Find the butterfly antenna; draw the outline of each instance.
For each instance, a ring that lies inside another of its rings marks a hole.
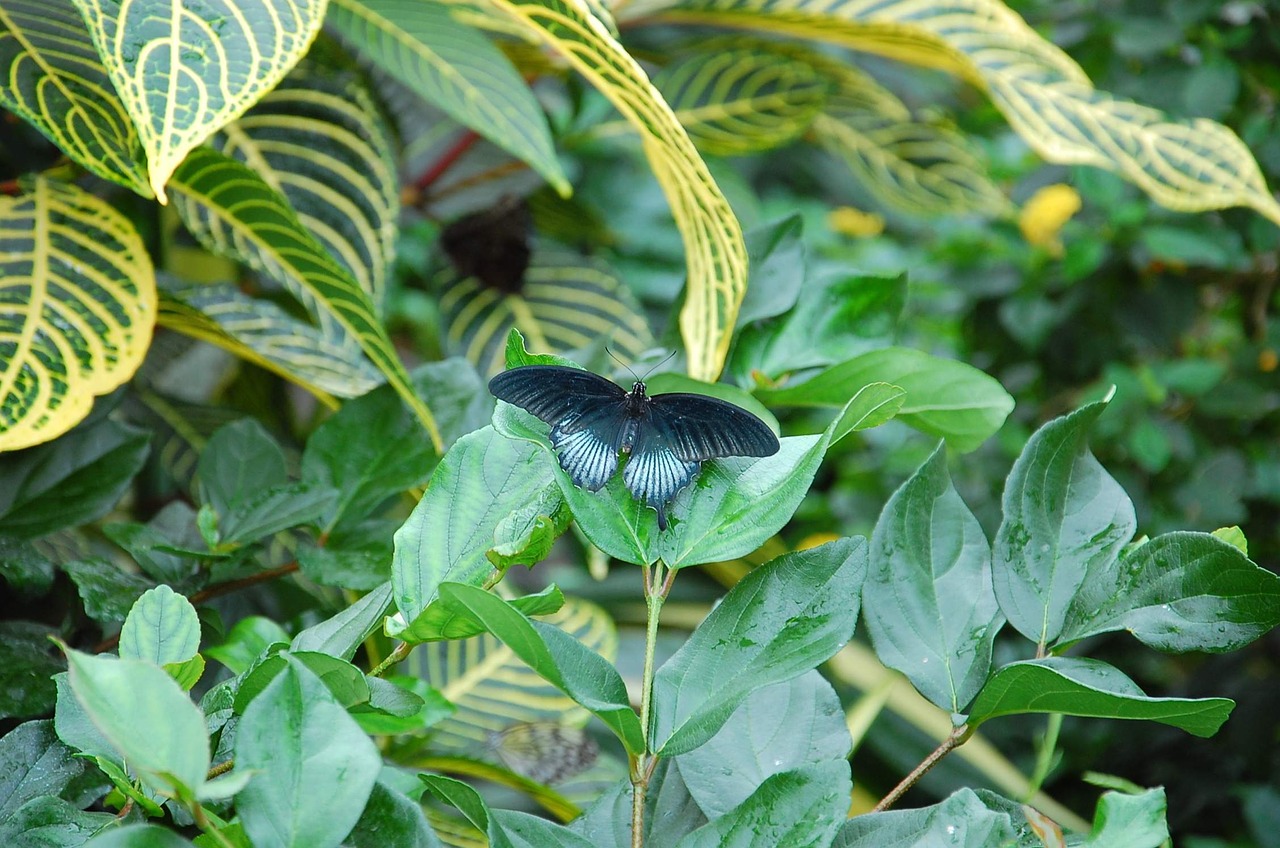
[[[632,376],[637,382],[641,382],[642,380],[629,365],[617,356],[606,346],[605,349],[606,353],[616,361],[623,367],[630,372]]]
[[[660,367],[675,356],[677,352],[676,350],[672,350],[667,356],[653,367],[649,369],[641,380],[647,379],[649,375],[653,373],[656,369]]]

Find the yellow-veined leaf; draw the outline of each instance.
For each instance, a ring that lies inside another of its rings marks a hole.
[[[506,57],[484,35],[452,16],[448,7],[433,0],[333,0],[328,11],[328,25],[369,62],[454,118],[530,165],[563,195],[572,191],[555,154],[546,118],[528,86]]]
[[[512,327],[519,329],[533,347],[541,352],[561,353],[585,347],[603,336],[623,360],[634,360],[654,343],[638,304],[627,288],[606,266],[599,262],[560,248],[537,246],[532,257],[519,293],[510,293],[484,286],[474,278],[461,278],[449,268],[440,275],[440,304],[447,351],[469,358],[482,373],[493,375],[505,369],[504,353],[507,337]]]
[[[811,64],[750,44],[719,44],[709,45],[664,67],[653,80],[699,148],[714,155],[744,155],[779,147],[802,135],[823,107],[831,85]]]
[[[1020,16],[997,0],[964,0],[943,4],[902,0],[689,0],[661,14],[666,20],[752,29],[828,42],[954,73],[983,88],[1026,143],[1047,161],[1065,164],[1085,164],[1115,171],[1139,186],[1161,205],[1185,212],[1244,205],[1280,225],[1280,205],[1271,195],[1250,152],[1232,130],[1207,119],[1175,121],[1159,111],[1097,91],[1072,58],[1033,31]]]
[[[53,439],[70,429],[88,413],[96,396],[110,392],[129,379],[140,365],[151,340],[156,311],[155,273],[145,247],[130,221],[105,202],[74,186],[38,177],[18,197],[0,197],[0,451],[26,447]]]
[[[125,186],[145,197],[153,196],[146,176],[146,165],[138,134],[111,82],[79,14],[71,0],[6,0],[0,11],[0,106],[27,120],[76,162],[99,176]]]
[[[391,133],[366,86],[354,76],[306,66],[297,69],[243,117],[222,129],[209,145],[246,164],[290,201],[302,223],[358,281],[380,307],[394,247],[399,215],[399,182]]]
[[[229,255],[282,282],[287,281],[309,293],[311,303],[354,339],[421,421],[437,451],[443,452],[443,443],[432,412],[414,392],[408,376],[376,314],[372,300],[350,273],[327,253],[299,221],[286,199],[245,166],[207,147],[194,150],[172,176],[178,210],[190,229],[216,252]]]
[[[186,155],[216,130],[246,111],[281,80],[306,51],[322,23],[325,0],[208,0],[196,5],[177,0],[136,0],[127,4],[113,0],[74,0],[113,82],[139,134],[149,165],[150,189],[162,203],[167,201],[165,186]]]
[[[420,645],[407,661],[412,673],[439,689],[455,706],[456,712],[433,727],[432,749],[436,751],[479,754],[492,750],[493,736],[519,723],[551,722],[581,726],[590,715],[565,694],[541,678],[500,641],[489,634],[462,640],[433,642]],[[580,599],[568,598],[559,612],[540,618],[577,638],[590,649],[612,661],[617,652],[617,635],[613,622],[599,606]]]
[[[331,407],[338,406],[331,396],[353,397],[363,394],[382,382],[382,377],[369,363],[357,346],[334,344],[313,327],[292,316],[271,302],[252,298],[230,284],[185,284],[162,276],[158,323],[175,331],[222,347],[238,357],[257,364],[304,388]]]
[[[493,9],[527,25],[547,46],[563,55],[577,71],[585,76],[639,131],[647,158],[667,197],[684,241],[688,273],[686,298],[679,322],[686,349],[690,376],[713,382],[722,371],[736,317],[746,288],[747,256],[740,225],[682,126],[636,62],[609,33],[583,0],[486,0]]]

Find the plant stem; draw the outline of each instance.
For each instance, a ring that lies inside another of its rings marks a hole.
[[[191,811],[196,824],[199,828],[224,848],[235,848],[228,838],[217,829],[208,819],[203,808],[200,804],[196,803],[192,807]]]
[[[1052,762],[1062,724],[1063,714],[1059,713],[1049,713],[1045,732],[1039,741],[1036,760],[1030,780],[1026,798],[1030,797],[1039,791],[1052,766]]]
[[[401,661],[406,658],[412,649],[412,646],[406,642],[400,642],[385,659],[369,672],[369,676],[375,677],[379,677],[383,674],[390,668]]]
[[[654,659],[661,609],[674,581],[675,570],[665,570],[660,559],[649,569],[644,569],[644,588],[647,611],[645,656],[641,690],[641,724],[647,751],[635,759],[632,766],[631,780],[633,785],[632,826],[631,848],[643,848],[644,808],[647,786],[658,759],[648,752],[651,740],[651,726],[652,692],[654,673]]]
[[[887,795],[874,807],[873,812],[885,811],[904,795],[910,788],[945,756],[969,738],[973,732],[966,723],[953,729],[946,739],[932,752]]]

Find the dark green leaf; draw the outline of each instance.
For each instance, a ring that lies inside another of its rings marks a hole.
[[[373,787],[368,802],[355,826],[342,844],[348,848],[438,848],[441,844],[427,820],[421,806],[390,785],[379,780]]]
[[[1252,563],[1237,547],[1206,533],[1178,532],[1158,536],[1125,553],[1119,560],[1093,572],[1072,601],[1061,638],[1066,643],[1099,633],[1125,629],[1150,647],[1169,652],[1200,651],[1226,652],[1245,646],[1280,624],[1280,577]]]
[[[1003,518],[993,546],[993,586],[1002,611],[1017,631],[1041,646],[1057,641],[1075,593],[1095,576],[1112,568],[1122,546],[1132,538],[1136,525],[1132,503],[1116,481],[1104,470],[1088,449],[1087,438],[1091,425],[1105,408],[1105,403],[1094,403],[1044,425],[1032,436],[1010,472],[1003,495]]]
[[[992,848],[1013,844],[1016,836],[1009,814],[989,809],[970,789],[960,790],[939,804],[917,809],[864,814],[851,819],[844,825],[831,848],[881,848],[892,845],[896,848],[933,848],[940,845],[957,848]]]
[[[219,514],[218,530],[220,543],[227,544],[251,542],[292,527],[314,523],[331,507],[338,495],[332,489],[301,483],[290,483],[242,494],[228,512]]]
[[[904,673],[921,693],[947,712],[960,712],[978,692],[990,671],[993,641],[1003,622],[991,584],[991,553],[981,526],[954,489],[947,471],[945,447],[940,446],[926,463],[889,500],[879,518],[870,544],[872,566],[863,589],[863,614],[878,657],[886,665]]]
[[[107,785],[97,771],[88,768],[84,759],[74,756],[74,752],[57,738],[52,720],[24,722],[0,738],[0,822],[29,801],[40,796],[58,796],[78,807],[87,806]]]
[[[255,772],[247,787],[237,795],[237,811],[255,848],[325,848],[339,845],[359,820],[383,764],[376,747],[330,693],[329,689],[296,658],[288,657],[286,668],[250,703],[238,725],[235,754],[236,768]]]
[[[303,630],[291,641],[291,650],[299,652],[308,651],[323,653],[349,661],[361,643],[376,630],[390,606],[392,594],[391,584],[387,582],[367,594],[332,618]]]
[[[805,765],[847,758],[853,746],[838,696],[818,671],[812,670],[792,680],[754,690],[737,708],[722,728],[705,744],[676,758],[680,774],[693,798],[709,819],[716,819],[747,799],[768,777]]]
[[[103,516],[116,504],[147,457],[149,437],[145,431],[107,419],[97,419],[76,428],[52,442],[24,450],[0,454],[0,535],[21,539],[37,538],[63,528],[85,524]]]
[[[122,658],[146,660],[158,665],[184,662],[194,657],[199,647],[201,633],[197,613],[188,600],[165,585],[160,585],[144,593],[132,607],[121,630],[119,646],[119,653]]]
[[[389,534],[385,536],[359,535],[353,539],[331,536],[322,548],[305,542],[300,544],[296,552],[302,574],[317,584],[359,591],[369,590],[389,581],[393,550]]]
[[[249,498],[268,488],[285,483],[287,478],[284,454],[278,444],[256,420],[246,418],[225,425],[217,430],[209,440],[201,454],[197,468],[200,497],[202,503],[212,506],[220,516],[224,516]]]
[[[103,527],[104,534],[130,554],[146,574],[159,582],[175,584],[192,576],[198,568],[200,560],[220,556],[208,550],[196,527],[196,513],[185,502],[177,501],[166,506],[146,525],[128,522],[108,524]]]
[[[122,571],[117,564],[102,558],[95,557],[90,559],[66,562],[61,567],[75,583],[87,615],[98,621],[106,623],[123,621],[134,604],[143,593],[155,586],[154,581],[147,577]]]
[[[0,821],[0,841],[7,845],[25,848],[81,848],[92,835],[115,823],[115,817],[108,813],[85,812],[59,798],[44,796],[31,800],[6,819]]]
[[[686,836],[677,843],[677,848],[751,848],[764,845],[800,848],[826,848],[847,816],[852,782],[848,763],[842,760],[809,765],[771,776],[748,798],[731,811]]]
[[[826,369],[813,378],[794,386],[758,391],[756,396],[768,404],[803,406],[839,406],[865,386],[881,381],[893,384],[906,391],[906,398],[897,414],[897,419],[923,432],[946,439],[951,446],[960,451],[973,450],[1001,427],[1013,406],[1013,399],[995,379],[965,363],[936,357],[913,349],[892,347],[864,353]]]
[[[1148,697],[1120,670],[1100,661],[1084,658],[1048,658],[1012,663],[999,669],[989,680],[970,709],[968,723],[974,727],[997,716],[1027,713],[1050,713],[1107,718],[1151,720],[1177,727],[1197,736],[1208,737],[1214,735],[1233,709],[1235,703],[1225,698],[1188,699]]]
[[[45,557],[28,544],[11,539],[0,537],[0,576],[14,592],[23,597],[33,597],[45,594],[52,586],[55,570],[53,564]]]
[[[690,751],[711,739],[753,690],[799,676],[830,657],[851,638],[857,618],[859,593],[867,570],[867,543],[862,538],[846,538],[815,548],[784,555],[753,571],[735,586],[698,627],[685,644],[656,672],[653,693],[653,750],[672,756]]]
[[[2,621],[0,625],[0,719],[21,718],[44,715],[53,708],[55,701],[55,685],[50,676],[66,668],[48,637],[56,632],[45,625],[22,621]]]
[[[134,824],[104,832],[86,844],[86,848],[190,848],[193,844],[173,831],[159,826],[147,824]]]

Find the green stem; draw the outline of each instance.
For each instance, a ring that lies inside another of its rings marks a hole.
[[[196,803],[191,810],[196,824],[203,832],[207,834],[220,845],[224,848],[235,848],[228,838],[208,819],[204,809],[200,804]]]
[[[1053,757],[1055,752],[1064,714],[1050,712],[1045,732],[1038,742],[1037,755],[1033,771],[1030,777],[1028,789],[1025,797],[1029,798],[1039,791],[1053,764]]]
[[[658,758],[648,751],[651,742],[652,696],[655,651],[661,610],[672,584],[676,571],[666,569],[660,560],[653,564],[652,571],[646,569],[644,573],[644,584],[647,613],[644,669],[641,686],[641,725],[645,740],[646,753],[642,754],[633,762],[631,778],[633,786],[632,823],[632,848],[643,848],[644,808],[647,787]]]
[[[390,668],[406,658],[412,649],[412,646],[406,642],[400,642],[385,659],[369,672],[369,676],[375,677],[379,677],[383,674]]]

